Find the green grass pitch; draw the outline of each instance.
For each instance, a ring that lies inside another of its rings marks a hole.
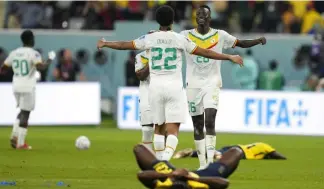
[[[61,181],[75,189],[140,189],[145,188],[136,180],[136,173],[139,172],[132,153],[132,147],[141,140],[141,131],[122,131],[114,128],[115,122],[105,121],[101,127],[30,127],[27,140],[33,147],[33,151],[18,151],[10,148],[8,137],[11,131],[11,127],[0,128],[0,181],[16,181],[16,186],[0,186],[2,188],[40,189],[45,188],[60,188],[68,186],[56,186],[57,182]],[[273,161],[269,160],[257,161],[242,161],[238,169],[230,178],[230,188],[237,189],[319,189],[324,188],[324,171],[323,154],[324,139],[319,137],[284,136],[224,134],[219,133],[217,137],[217,147],[230,144],[242,144],[261,141],[271,144],[279,151],[288,157],[288,161]],[[80,135],[85,135],[89,137],[92,143],[90,149],[86,151],[78,151],[74,146],[75,139]],[[192,133],[182,132],[179,137],[179,144],[178,149],[193,147]],[[171,160],[176,166],[193,169],[198,167],[198,159],[185,159],[181,160]]]

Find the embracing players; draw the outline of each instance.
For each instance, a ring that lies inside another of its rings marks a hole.
[[[187,53],[186,56],[187,66],[186,83],[187,87],[186,88],[189,110],[194,126],[194,138],[200,164],[200,168],[204,168],[207,164],[213,162],[216,143],[215,120],[219,102],[219,91],[222,86],[221,71],[221,60],[211,60],[210,58],[197,55],[192,55]],[[222,53],[222,49],[227,49],[237,47],[248,48],[259,44],[266,45],[266,40],[264,37],[252,40],[240,40],[226,32],[226,31],[210,28],[211,14],[210,8],[208,6],[204,5],[197,10],[196,20],[198,27],[194,29],[182,31],[181,34],[185,36],[194,42],[200,47],[204,49],[209,49],[218,53]],[[206,130],[206,138],[204,134],[204,126]],[[206,161],[206,152],[207,154],[207,163]]]
[[[34,110],[35,104],[35,89],[37,80],[36,73],[37,70],[41,70],[46,68],[48,64],[55,58],[55,53],[50,51],[49,55],[49,59],[44,64],[42,61],[41,55],[33,49],[34,45],[34,36],[32,31],[26,29],[21,35],[21,40],[23,44],[23,47],[20,47],[12,51],[6,59],[0,70],[2,72],[4,72],[12,67],[14,73],[13,80],[13,89],[18,108],[20,109],[20,111],[15,122],[14,123],[11,138],[11,147],[18,149],[32,149],[25,141],[27,133],[28,122],[29,118],[30,112]]]
[[[147,34],[133,41],[115,42],[110,42],[103,39],[98,41],[97,48],[106,47],[121,50],[134,50],[138,49],[143,50],[149,50],[149,65],[150,79],[149,92],[150,96],[149,101],[154,123],[157,129],[160,129],[159,136],[159,140],[164,142],[165,134],[166,131],[167,137],[164,147],[164,143],[160,150],[163,151],[161,159],[166,160],[170,160],[178,144],[178,135],[180,124],[185,122],[187,105],[185,92],[183,87],[182,76],[182,64],[183,60],[182,55],[184,51],[188,53],[219,60],[230,60],[241,65],[243,64],[241,56],[233,55],[221,54],[213,51],[201,48],[184,36],[175,32],[171,29],[174,19],[174,12],[172,7],[163,5],[156,10],[156,19],[160,26],[159,31],[149,34]],[[155,134],[154,140],[157,139]]]

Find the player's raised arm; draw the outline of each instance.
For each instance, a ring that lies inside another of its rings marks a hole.
[[[49,64],[51,64],[54,59],[55,59],[56,55],[57,54],[53,51],[52,51],[48,53],[48,59],[44,61],[42,61],[41,56],[38,54],[36,54],[36,58],[35,56],[34,61],[36,65],[36,69],[39,71],[43,70],[47,68]]]

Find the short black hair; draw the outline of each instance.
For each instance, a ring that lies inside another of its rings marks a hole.
[[[169,25],[173,24],[175,12],[174,12],[173,8],[167,5],[162,5],[164,6],[161,6],[157,9],[155,14],[156,20],[159,24],[161,26],[171,26]]]
[[[209,6],[205,5],[202,5],[198,8],[204,8],[208,9],[211,14],[211,10]]]
[[[253,54],[251,49],[248,49],[246,52],[246,53],[248,56],[252,56]]]
[[[276,70],[277,69],[277,65],[278,65],[276,60],[271,60],[269,64],[270,70]]]
[[[20,38],[21,36],[21,40],[24,45],[33,46],[34,44],[34,35],[32,31],[30,30],[26,30],[21,34]]]

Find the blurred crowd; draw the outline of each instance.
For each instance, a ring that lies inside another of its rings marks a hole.
[[[13,1],[1,2],[0,9],[4,10],[3,28],[43,28],[66,29],[82,29],[105,30],[113,30],[115,22],[119,20],[154,20],[154,10],[160,5],[167,4],[175,8],[176,14],[175,21],[185,27],[191,28],[196,25],[195,20],[195,10],[202,4],[206,4],[210,6],[212,10],[212,26],[232,32],[260,32],[303,33],[312,33],[316,30],[322,28],[324,24],[322,13],[324,12],[324,2],[320,1],[264,1],[260,0],[240,1],[175,1],[153,0],[149,1],[51,1]]]

